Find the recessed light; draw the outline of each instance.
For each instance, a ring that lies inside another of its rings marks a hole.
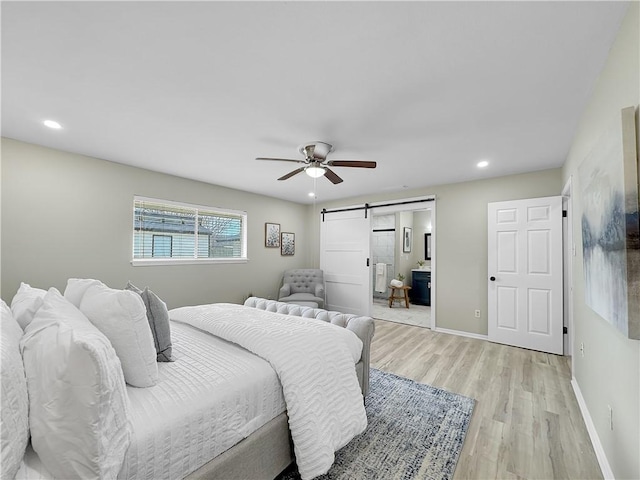
[[[62,127],[58,122],[51,120],[46,120],[42,123],[46,126],[52,129],[61,129]]]
[[[484,160],[477,163],[477,167],[480,168],[484,168],[488,166],[489,164],[489,162],[485,160]]]

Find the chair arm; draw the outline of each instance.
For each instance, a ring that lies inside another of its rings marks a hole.
[[[291,285],[287,283],[282,286],[279,291],[279,297],[277,298],[282,298],[287,297],[291,295]]]
[[[320,284],[316,284],[315,289],[315,295],[316,297],[324,299],[325,298],[324,289],[324,285]]]

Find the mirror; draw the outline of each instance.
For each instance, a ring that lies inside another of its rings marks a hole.
[[[427,260],[431,260],[431,233],[425,233],[425,243],[424,241],[425,247],[425,259]]]

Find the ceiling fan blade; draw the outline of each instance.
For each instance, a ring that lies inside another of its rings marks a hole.
[[[331,170],[327,168],[325,168],[325,177],[329,180],[334,184],[337,184],[343,182],[343,179],[336,174],[336,173]]]
[[[375,161],[366,161],[344,160],[332,160],[327,162],[327,165],[338,167],[347,167],[368,168],[376,168],[377,164]]]
[[[277,179],[280,180],[285,180],[305,170],[305,167],[301,167]]]
[[[277,158],[273,158],[259,157],[255,159],[258,160],[277,161],[282,161],[300,163],[305,163],[305,161],[299,160],[287,159]]]

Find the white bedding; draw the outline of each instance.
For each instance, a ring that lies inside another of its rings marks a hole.
[[[158,364],[160,380],[156,386],[145,388],[127,387],[132,409],[133,437],[118,479],[178,479],[186,476],[252,433],[286,409],[281,386],[276,373],[268,362],[240,347],[184,324],[171,322],[171,330],[175,362]],[[34,479],[51,478],[29,446],[24,463],[16,479]]]
[[[211,304],[170,310],[170,319],[184,322],[238,344],[269,361],[278,374],[285,398],[298,469],[303,480],[309,479],[327,472],[334,460],[336,451],[365,429],[367,422],[363,401],[355,370],[355,364],[361,356],[362,342],[353,332],[316,319],[304,319],[233,304]]]

